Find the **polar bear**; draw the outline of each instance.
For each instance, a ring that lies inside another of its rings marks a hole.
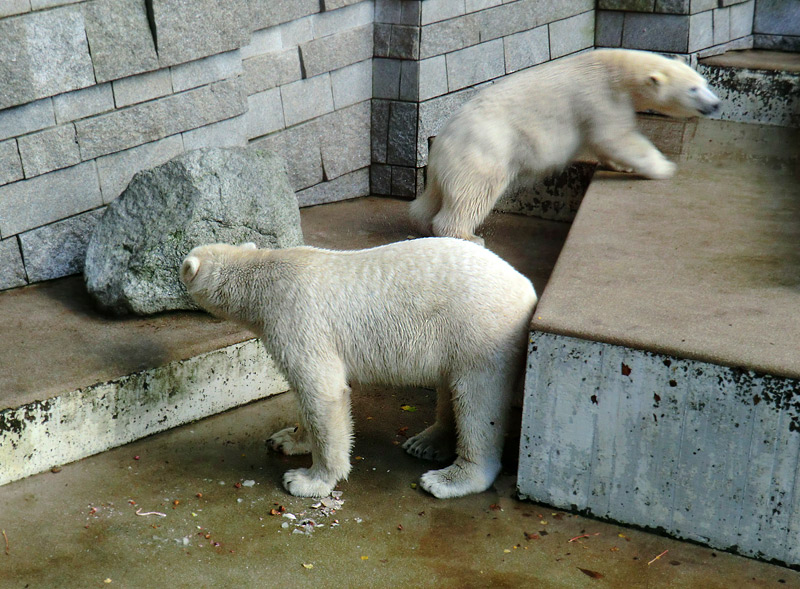
[[[286,471],[282,483],[292,496],[327,496],[339,480],[348,477],[353,430],[350,412],[350,381],[437,388],[436,423],[405,442],[407,453],[432,460],[456,457],[451,466],[423,474],[420,486],[438,498],[457,497],[486,490],[498,475],[509,404],[523,370],[529,324],[537,298],[531,282],[496,255],[470,242],[448,238],[425,238],[357,251],[331,251],[307,246],[273,250],[218,244],[194,248],[183,262],[179,275],[195,302],[213,314],[236,321],[259,335],[298,397],[301,427],[282,430],[273,435],[269,443],[286,454],[312,453],[312,467]]]
[[[650,141],[637,131],[635,112],[652,110],[669,116],[686,117],[709,114],[717,109],[720,102],[700,75],[681,61],[642,51],[618,49],[602,49],[548,63],[511,76],[479,93],[451,117],[433,143],[429,156],[427,185],[424,193],[411,204],[411,219],[423,234],[456,237],[482,243],[474,232],[512,181],[519,177],[540,179],[557,172],[576,159],[596,159],[614,169],[633,172],[650,179],[665,179],[673,175],[676,166],[662,155]]]

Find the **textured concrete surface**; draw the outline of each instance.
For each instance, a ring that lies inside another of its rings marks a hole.
[[[317,501],[290,497],[279,486],[283,470],[309,464],[307,457],[284,457],[265,450],[265,438],[275,429],[295,421],[292,397],[282,395],[116,449],[86,460],[0,488],[0,526],[8,540],[0,539],[0,584],[4,587],[314,587],[559,588],[587,587],[756,588],[800,586],[800,574],[790,570],[513,499],[513,460],[490,491],[456,500],[439,501],[412,486],[431,464],[408,456],[398,447],[407,435],[418,431],[434,417],[434,398],[430,391],[355,389],[354,396],[356,438],[351,479],[338,485],[344,504],[328,517],[312,507]],[[308,536],[298,524],[308,517],[318,524]],[[282,508],[298,519],[269,514]],[[402,411],[405,404],[417,411]]]

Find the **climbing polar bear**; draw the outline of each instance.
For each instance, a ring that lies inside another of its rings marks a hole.
[[[486,490],[498,475],[509,404],[523,367],[530,319],[537,299],[531,283],[498,256],[474,244],[455,239],[431,238],[402,242],[366,250],[341,252],[305,247],[270,250],[220,244],[195,247],[181,265],[180,276],[194,300],[213,314],[239,322],[259,335],[298,396],[301,427],[281,430],[270,438],[271,445],[287,454],[312,453],[312,467],[286,471],[283,486],[294,496],[325,496],[349,473],[353,428],[351,419],[349,381],[435,387],[438,393],[435,423],[403,445],[413,456],[429,459],[455,459],[451,466],[423,474],[420,486],[438,498],[457,497]]]
[[[576,159],[594,158],[618,171],[630,171],[653,180],[672,177],[676,166],[662,155],[651,142],[637,131],[635,112],[650,110],[675,117],[688,117],[711,113],[718,108],[719,100],[708,88],[705,79],[681,61],[642,51],[609,49],[593,51],[543,65],[509,77],[479,93],[451,117],[434,141],[430,152],[426,190],[411,206],[410,216],[422,233],[466,239],[482,243],[474,232],[512,181],[519,176],[538,180],[559,171]]]

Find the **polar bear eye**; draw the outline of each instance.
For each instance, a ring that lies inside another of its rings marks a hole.
[[[699,87],[695,86],[694,86],[690,88],[689,91],[692,94],[697,94],[699,91]]]

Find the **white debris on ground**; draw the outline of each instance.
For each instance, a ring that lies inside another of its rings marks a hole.
[[[342,491],[332,491],[331,495],[311,505],[312,512],[303,511],[297,514],[276,510],[272,510],[273,515],[280,514],[289,521],[283,521],[280,528],[287,529],[293,525],[292,534],[297,534],[310,535],[317,529],[327,527],[336,527],[340,525],[339,519],[334,519],[329,523],[321,523],[320,518],[332,518],[343,507]],[[355,518],[356,523],[361,523],[362,518]],[[315,517],[306,517],[312,513]]]

